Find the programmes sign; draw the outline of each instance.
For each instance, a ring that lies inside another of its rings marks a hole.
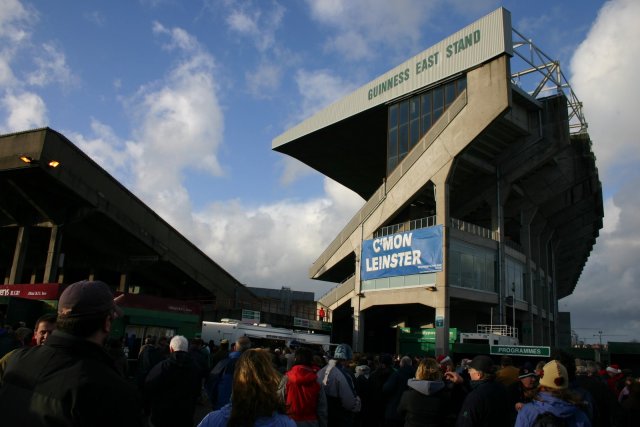
[[[361,257],[361,280],[368,280],[387,277],[409,275],[442,271],[443,265],[442,245],[443,233],[442,224],[437,226],[413,230],[363,241]]]
[[[490,346],[490,354],[495,355],[523,356],[536,357],[550,357],[550,347],[544,346],[539,347],[535,346],[513,346],[499,345],[497,346]]]

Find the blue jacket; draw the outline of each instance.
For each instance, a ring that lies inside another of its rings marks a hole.
[[[519,412],[516,421],[515,427],[527,427],[532,426],[537,416],[542,413],[549,412],[556,416],[567,420],[569,427],[591,427],[591,422],[585,413],[578,407],[570,403],[556,397],[547,392],[540,392],[537,399],[525,405]]]
[[[228,358],[229,360],[224,359],[217,363],[226,365],[222,373],[219,381],[217,385],[217,392],[212,407],[215,410],[221,408],[230,402],[235,365],[242,353],[238,351],[234,351],[229,354]],[[214,366],[214,372],[216,369]]]
[[[216,411],[210,412],[198,425],[198,427],[226,427],[231,413],[231,405],[229,404]],[[253,427],[296,427],[296,423],[289,417],[283,414],[274,413],[271,417],[262,417],[257,419]]]

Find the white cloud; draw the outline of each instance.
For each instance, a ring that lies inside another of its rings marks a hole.
[[[640,44],[622,42],[640,38],[640,28],[635,20],[640,14],[640,3],[633,0],[615,0],[605,3],[587,37],[577,50],[571,62],[573,73],[571,83],[578,97],[584,104],[585,114],[590,126],[590,133],[602,177],[611,184],[625,179],[619,174],[628,172],[629,166],[640,162],[639,140],[635,124],[638,87],[637,71],[640,66]]]
[[[48,124],[47,109],[44,101],[38,94],[31,92],[22,92],[15,94],[8,91],[0,101],[0,106],[7,112],[6,121],[2,126],[2,132],[12,132],[43,127]]]
[[[258,66],[256,70],[247,71],[245,74],[245,80],[246,80],[249,92],[256,98],[268,98],[271,93],[277,88],[280,82],[282,74],[282,69],[279,65],[267,62],[261,62]]]
[[[606,338],[602,340],[625,341],[639,337],[640,313],[637,309],[640,304],[640,217],[637,213],[640,209],[640,198],[637,193],[640,183],[638,139],[635,113],[636,105],[635,94],[640,91],[640,86],[635,75],[640,63],[640,46],[633,43],[621,43],[622,40],[637,40],[640,36],[640,28],[633,17],[640,16],[640,3],[633,0],[614,0],[605,3],[587,37],[575,53],[571,65],[574,74],[570,80],[579,98],[583,102],[599,170],[606,197],[604,226],[573,295],[562,301],[572,312],[573,327],[601,329],[606,334],[627,336]],[[577,333],[589,338],[592,332],[579,329]]]
[[[7,38],[13,43],[18,43],[24,41],[30,36],[29,26],[39,18],[37,12],[31,8],[25,6],[18,0],[0,0],[0,39]]]
[[[328,50],[337,52],[349,60],[356,60],[372,58],[376,56],[380,47],[401,47],[407,50],[403,54],[413,50],[420,37],[419,28],[425,25],[426,18],[434,7],[438,5],[439,1],[402,0],[391,2],[384,0],[307,0],[312,18],[335,29],[336,33],[325,42]]]
[[[65,86],[73,85],[77,83],[78,79],[72,72],[66,62],[66,57],[63,51],[58,48],[52,43],[44,43],[38,51],[34,59],[37,69],[27,75],[27,84],[38,86],[44,86],[55,82]]]
[[[299,92],[302,97],[302,106],[298,115],[294,119],[298,121],[305,119],[326,107],[343,96],[355,90],[358,86],[353,83],[344,81],[334,73],[328,70],[319,70],[309,71],[301,69],[296,72],[295,79]]]
[[[322,289],[324,285],[318,284],[312,285],[306,274],[306,269],[322,252],[328,244],[363,203],[361,198],[338,184],[325,179],[325,196],[302,201],[284,200],[255,207],[246,206],[239,201],[216,202],[197,214],[200,247],[241,281],[253,286],[275,287],[308,284],[313,289]]]
[[[249,37],[253,42],[258,51],[263,53],[267,51],[275,48],[276,38],[275,34],[280,27],[285,13],[285,7],[274,1],[269,3],[269,6],[262,9],[253,5],[251,2],[239,4],[233,4],[226,21],[230,29],[242,36]]]

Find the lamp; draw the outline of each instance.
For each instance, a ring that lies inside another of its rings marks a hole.
[[[361,298],[364,298],[365,296],[366,295],[362,292],[360,292],[355,295]]]
[[[23,154],[19,156],[19,159],[23,162],[30,165],[38,165],[40,164],[40,160],[34,158],[28,155]],[[60,164],[60,162],[56,160],[52,160],[48,162],[47,161],[47,165],[52,168],[57,168]]]
[[[436,285],[428,285],[424,288],[427,290],[433,292],[437,291],[437,289]]]

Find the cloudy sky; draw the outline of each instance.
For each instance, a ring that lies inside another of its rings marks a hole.
[[[377,0],[237,1],[231,0],[43,1],[0,0],[0,134],[48,126],[64,134],[239,280],[252,286],[314,291],[318,297],[331,289],[332,284],[308,280],[307,269],[364,201],[356,195],[299,163],[270,150],[272,139],[301,120],[501,5],[512,11],[513,26],[532,40],[549,56],[558,59],[585,109],[605,195],[605,224],[574,294],[560,302],[560,310],[571,310],[575,331],[590,343],[601,330],[604,340],[625,341],[640,338],[640,199],[636,192],[640,184],[640,150],[632,126],[639,86],[634,64],[640,62],[640,2],[633,0],[512,1],[476,0]]]

